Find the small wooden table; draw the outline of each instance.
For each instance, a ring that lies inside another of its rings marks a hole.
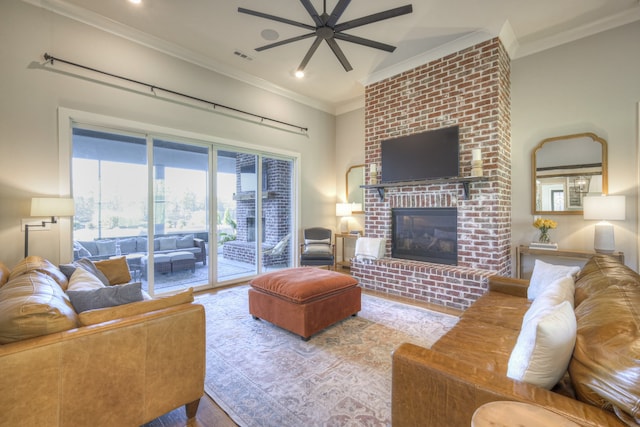
[[[357,240],[360,236],[359,234],[343,233],[336,233],[336,239],[341,238],[342,240],[341,253],[340,260],[336,261],[336,265],[347,268],[351,268],[351,261],[348,259],[345,260],[345,241],[350,239]]]
[[[476,410],[472,418],[471,427],[580,427],[578,424],[544,408],[525,403],[509,401],[497,401],[484,404]]]

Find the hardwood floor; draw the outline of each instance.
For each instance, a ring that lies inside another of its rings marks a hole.
[[[158,418],[144,425],[143,427],[183,427],[187,426],[192,427],[237,427],[237,425],[206,393],[201,399],[196,417],[189,421],[186,416],[185,408],[181,407]]]

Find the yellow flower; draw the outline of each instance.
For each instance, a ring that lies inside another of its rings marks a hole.
[[[553,220],[549,219],[539,218],[534,221],[533,226],[538,229],[542,231],[545,231],[551,229],[555,229],[557,226],[557,222]]]

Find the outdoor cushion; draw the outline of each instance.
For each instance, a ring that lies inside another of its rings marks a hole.
[[[98,249],[98,255],[102,256],[106,256],[113,255],[116,253],[116,241],[114,240],[100,240],[102,241],[97,241],[95,242]]]
[[[179,251],[175,252],[172,252],[167,254],[172,262],[174,261],[185,260],[195,259],[195,255],[191,252],[185,251]]]
[[[136,238],[127,238],[125,239],[119,239],[118,242],[121,254],[128,254],[132,253],[137,252],[137,243]]]
[[[251,280],[250,285],[255,288],[269,294],[278,296],[284,299],[292,302],[301,304],[316,298],[324,297],[343,290],[350,287],[357,286],[358,281],[351,276],[331,271],[319,269],[311,267],[300,267],[298,268],[285,269],[263,274]]]
[[[181,237],[178,237],[176,241],[176,248],[178,249],[182,249],[189,248],[194,246],[194,236],[193,234],[189,234]]]

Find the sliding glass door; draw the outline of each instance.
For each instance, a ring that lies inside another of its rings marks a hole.
[[[217,259],[218,283],[255,275],[258,271],[262,272],[277,269],[291,267],[294,261],[292,248],[293,212],[292,172],[293,168],[293,161],[289,159],[280,159],[259,154],[220,150],[217,155],[218,245]]]
[[[76,205],[73,235],[74,259],[88,258],[94,261],[124,258],[133,280],[142,282],[143,288],[152,294],[176,291],[187,287],[204,288],[241,281],[262,272],[293,266],[297,255],[294,246],[294,159],[244,149],[239,151],[231,147],[217,147],[212,143],[77,125],[72,130],[72,192]]]
[[[149,255],[144,260],[143,269],[148,278],[153,275],[153,287],[156,292],[163,292],[209,284],[209,269],[207,263],[209,243],[208,213],[209,209],[209,148],[201,145],[157,139],[153,139],[153,165],[152,172],[153,210],[153,247],[148,248]],[[143,285],[149,282],[143,281]]]

